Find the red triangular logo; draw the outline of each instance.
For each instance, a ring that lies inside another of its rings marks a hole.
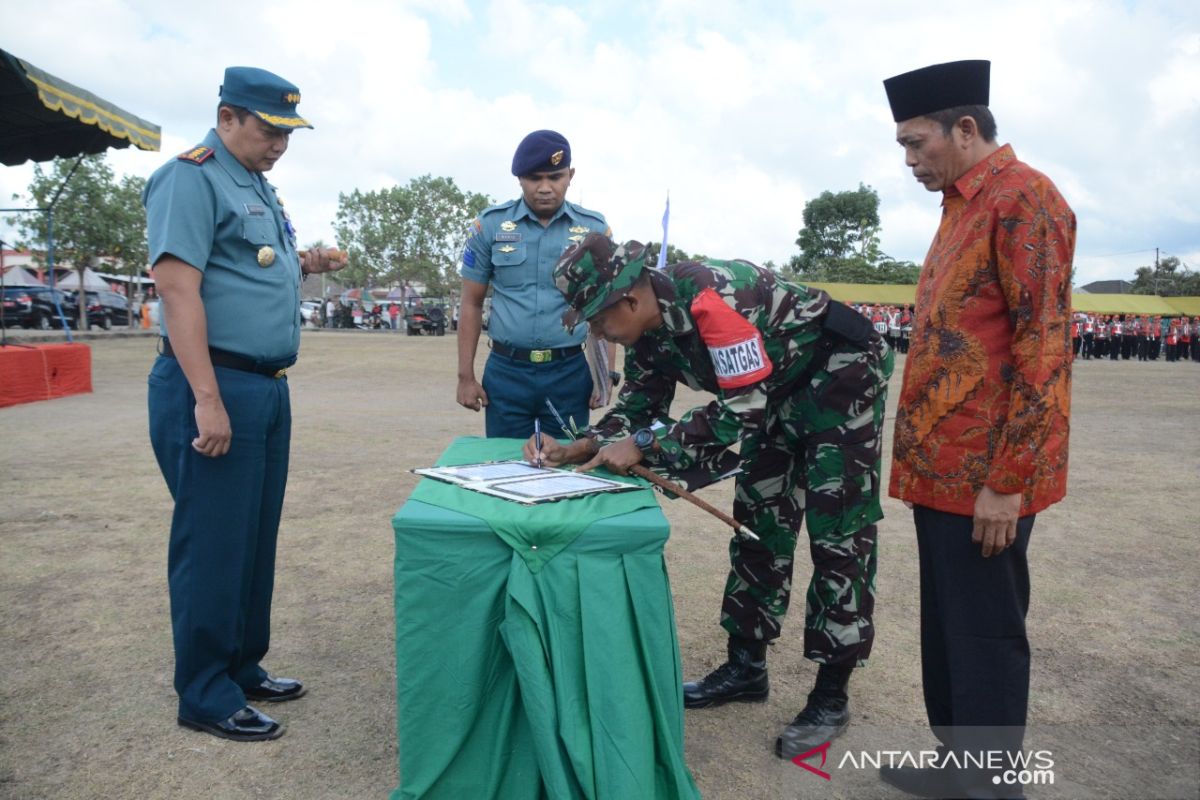
[[[793,757],[791,761],[798,766],[815,774],[828,781],[831,780],[830,774],[805,762],[805,760],[819,753],[821,768],[825,765],[830,742],[828,741],[806,752]]]

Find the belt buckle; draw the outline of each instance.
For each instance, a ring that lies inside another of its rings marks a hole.
[[[289,368],[281,368],[274,373],[272,377],[276,379],[279,379],[285,376]]]
[[[553,355],[552,350],[547,349],[545,350],[531,350],[529,359],[533,363],[540,363],[551,362]]]

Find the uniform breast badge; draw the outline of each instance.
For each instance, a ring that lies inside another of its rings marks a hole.
[[[585,234],[590,232],[590,228],[583,226],[573,226],[568,229],[570,233],[575,234]]]
[[[497,249],[503,253],[509,253],[513,252],[517,249],[510,245],[505,245]]]
[[[269,267],[274,263],[276,255],[274,249],[268,245],[264,245],[257,251],[257,261],[260,267]]]
[[[500,228],[502,231],[509,232],[515,231],[517,227],[516,223],[512,221],[506,220],[500,224]]]

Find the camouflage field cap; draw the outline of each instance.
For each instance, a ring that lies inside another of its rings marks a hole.
[[[554,270],[555,282],[570,308],[562,317],[562,325],[571,333],[580,322],[586,321],[628,294],[644,268],[646,250],[641,243],[632,240],[616,248],[610,238],[601,233],[592,232],[565,250]]]

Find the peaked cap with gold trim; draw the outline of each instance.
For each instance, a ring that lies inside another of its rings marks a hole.
[[[300,127],[313,128],[310,123],[296,113],[296,107],[301,97],[298,88],[281,77],[263,69],[248,67],[230,67],[225,70],[223,83],[219,91],[221,102],[246,109],[265,122],[277,128],[292,130]]]

